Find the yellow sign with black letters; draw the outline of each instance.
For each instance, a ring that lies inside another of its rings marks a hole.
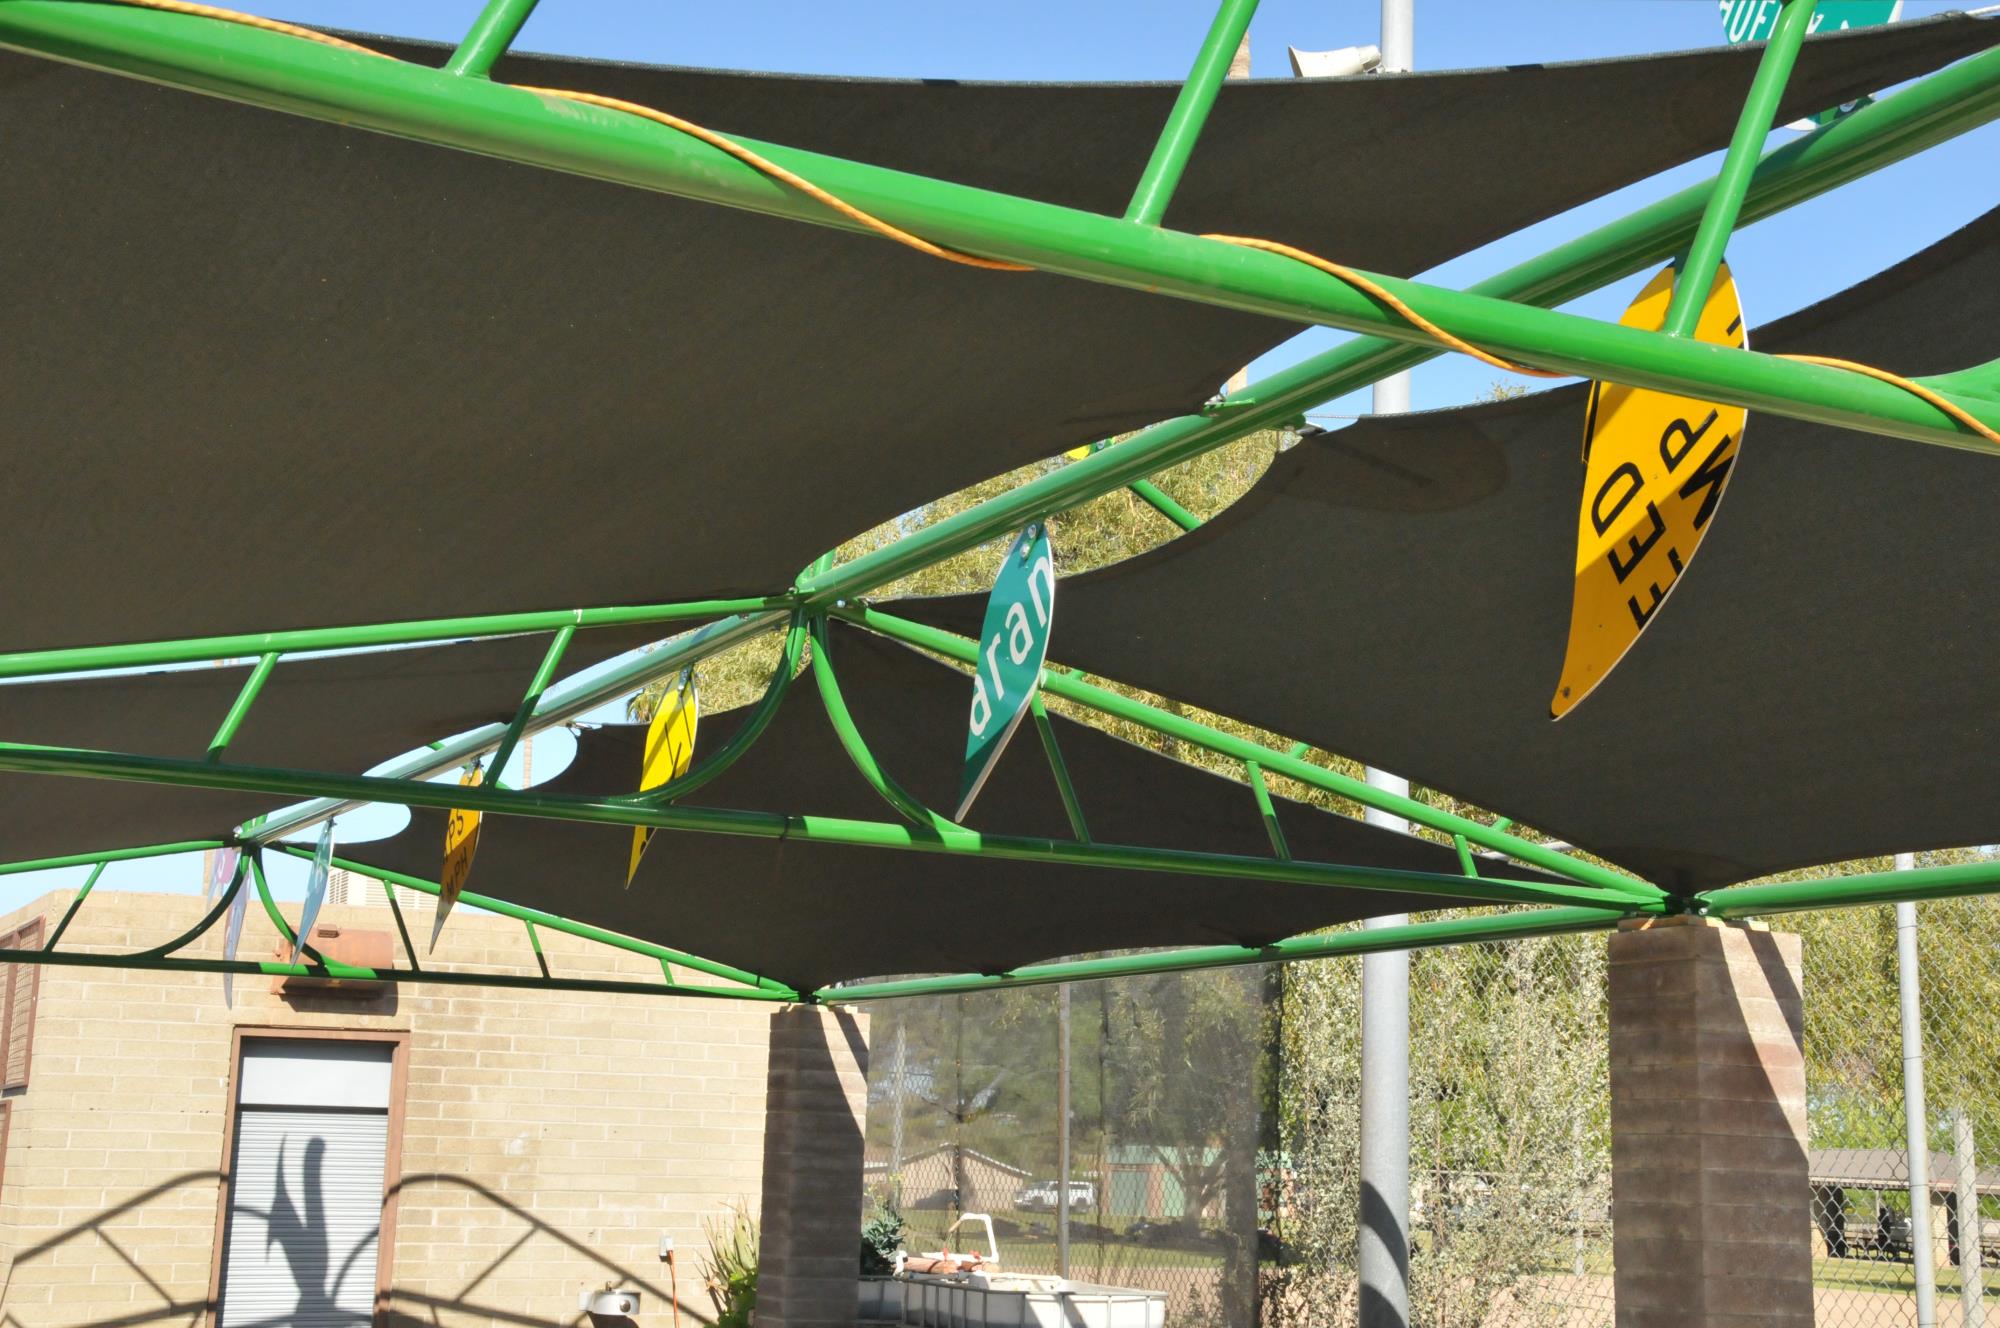
[[[1584,442],[1585,479],[1579,513],[1571,626],[1559,681],[1551,703],[1551,718],[1560,720],[1602,682],[1653,620],[1706,536],[1733,468],[1747,418],[1746,409],[1599,381],[1591,386]],[[1694,335],[1699,341],[1742,348],[1748,341],[1734,280],[1726,263],[1719,268]],[[1671,265],[1649,283],[1620,320],[1624,325],[1656,331],[1663,325],[1677,271]]]
[[[448,812],[439,895],[429,947],[434,950],[447,917],[466,885],[478,843],[482,814],[473,810],[453,809]],[[460,774],[460,786],[478,786],[482,781],[481,768],[475,766]]]
[[[674,691],[663,698],[648,728],[643,752],[640,792],[654,788],[686,774],[692,763],[698,723],[698,694],[692,670],[684,670]],[[643,856],[655,833],[652,827],[634,827],[626,884],[629,889]]]

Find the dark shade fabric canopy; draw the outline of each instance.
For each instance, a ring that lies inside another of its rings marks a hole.
[[[924,971],[998,972],[1032,960],[1099,949],[1186,944],[1259,944],[1348,919],[1449,903],[1441,898],[1148,872],[1048,865],[666,831],[653,841],[631,890],[623,888],[630,831],[529,818],[488,816],[468,888],[678,947],[807,989],[844,978]],[[1061,745],[1095,841],[1270,856],[1270,845],[1248,788],[1054,715]],[[920,798],[943,805],[956,789],[970,679],[896,644],[845,630],[833,642],[844,696],[877,758]],[[854,771],[805,676],[750,754],[690,800],[705,805],[884,820],[898,819]],[[1280,818],[1295,858],[1456,874],[1453,850],[1280,799]],[[967,821],[985,832],[1068,839],[1069,825],[1044,756],[1032,730],[1017,734]],[[640,770],[643,725],[584,730],[575,762],[540,791],[597,795],[632,790]],[[445,813],[415,808],[408,831],[349,851],[362,862],[436,879],[442,850]],[[699,752],[715,751],[742,718],[740,711],[702,721]],[[1547,881],[1539,872],[1508,868],[1508,878]]]
[[[27,649],[427,617],[775,592],[822,549],[946,492],[1071,446],[1195,409],[1230,373],[1295,330],[1280,322],[1053,277],[967,271],[882,242],[299,119],[17,55],[0,55],[0,327],[8,348],[0,420],[14,500],[0,533],[9,614],[0,649]],[[1583,64],[1348,81],[1255,83],[1226,89],[1169,218],[1177,226],[1262,233],[1368,267],[1408,273],[1727,142],[1757,51],[1719,50]],[[717,128],[1115,213],[1121,211],[1175,94],[1171,85],[1070,87],[793,79],[519,57],[500,77],[611,93],[676,111]],[[1785,104],[1796,115],[1929,70],[1988,43],[1994,29],[1953,17],[1810,41]]]
[[[1064,581],[1050,656],[1394,771],[1558,835],[1671,888],[1706,888],[1806,864],[2000,840],[2000,716],[1995,707],[2000,621],[1991,606],[2000,557],[2000,458],[1752,414],[1726,498],[1702,547],[1654,622],[1600,689],[1558,724],[1547,718],[1568,629],[1585,392],[1580,385],[1494,405],[1366,421],[1290,449],[1243,499],[1197,531],[1136,560]],[[1909,375],[1947,372],[2000,355],[2000,210],[1887,272],[1750,336],[1757,348],[1839,356]],[[958,631],[976,631],[981,605],[970,597],[891,606]]]
[[[550,637],[538,634],[430,647],[280,660],[225,755],[229,763],[359,773],[432,740],[512,717]],[[251,670],[245,665],[126,675],[85,675],[59,681],[0,685],[0,740],[196,759],[202,757]],[[246,819],[282,804],[275,796],[34,774],[0,774],[0,862],[221,836]],[[576,634],[565,657],[577,669],[642,643],[661,629],[604,629]]]

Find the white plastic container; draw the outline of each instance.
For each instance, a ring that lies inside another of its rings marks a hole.
[[[858,1320],[864,1323],[898,1324],[902,1322],[904,1297],[908,1282],[904,1278],[892,1277],[864,1276],[859,1279]]]
[[[993,1272],[974,1272],[945,1276],[903,1275],[902,1323],[910,1328],[1163,1328],[1167,1301],[1166,1293],[1077,1283],[1056,1277]]]

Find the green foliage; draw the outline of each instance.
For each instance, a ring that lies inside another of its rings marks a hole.
[[[894,1272],[894,1259],[907,1231],[907,1225],[901,1214],[893,1206],[883,1205],[864,1223],[861,1230],[859,1271],[862,1276],[887,1276]]]
[[[717,1312],[713,1328],[750,1328],[756,1302],[760,1251],[759,1226],[744,1203],[731,1204],[728,1217],[724,1221],[704,1220],[708,1248],[700,1263],[704,1286]]]

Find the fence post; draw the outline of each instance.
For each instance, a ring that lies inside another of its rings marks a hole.
[[[1956,1111],[1954,1120],[1956,1175],[1955,1211],[1958,1234],[1958,1263],[1961,1280],[1961,1328],[1983,1328],[1982,1239],[1974,1133],[1970,1115],[1962,1107]]]
[[[1358,1252],[1358,1328],[1406,1328],[1409,1321],[1409,1173],[1410,1149],[1409,1054],[1409,951],[1364,955],[1362,973]],[[1408,796],[1408,781],[1371,768],[1366,771],[1369,784]],[[1407,833],[1407,821],[1370,808],[1365,815],[1369,824]],[[1408,921],[1405,914],[1367,920],[1367,928],[1397,925]]]
[[[1057,1273],[1064,1278],[1070,1277],[1071,1262],[1069,1217],[1070,1211],[1071,1127],[1071,985],[1065,982],[1058,986],[1057,1108],[1059,1121],[1057,1181]]]
[[[1929,1174],[1928,1116],[1925,1099],[1920,985],[1917,950],[1917,920],[1914,902],[1896,903],[1898,977],[1906,1123],[1906,1148],[1913,1272],[1916,1290],[1917,1328],[1936,1328],[1936,1253],[1932,1244],[1930,1217],[1932,1190]],[[1898,854],[1895,867],[1900,871],[1914,868],[1913,854]]]

